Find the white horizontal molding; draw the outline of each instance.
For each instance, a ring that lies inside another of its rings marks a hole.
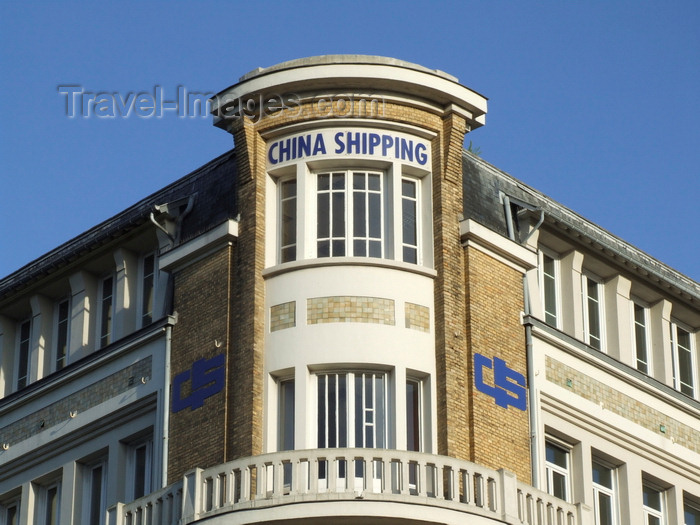
[[[463,246],[472,247],[496,259],[510,267],[524,274],[528,271],[537,267],[537,253],[493,231],[471,219],[460,221],[460,236]]]

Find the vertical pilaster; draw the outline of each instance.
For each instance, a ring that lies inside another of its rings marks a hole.
[[[459,221],[463,206],[462,191],[462,153],[466,122],[461,116],[452,113],[445,116],[439,135],[433,140],[433,223],[435,268],[437,272],[435,283],[435,335],[436,339],[437,401],[438,441],[437,453],[463,459],[469,458],[470,452],[469,430],[466,419],[469,414],[469,363],[466,344],[465,274],[464,255],[460,240]]]

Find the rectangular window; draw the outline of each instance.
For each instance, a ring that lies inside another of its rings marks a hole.
[[[128,450],[127,463],[128,479],[127,492],[133,501],[151,492],[152,444],[152,440],[149,440],[131,445]]]
[[[114,295],[114,278],[110,276],[103,279],[101,284],[100,307],[101,314],[100,321],[100,347],[108,346],[112,341]]]
[[[292,379],[279,382],[279,393],[280,397],[279,404],[279,412],[280,416],[279,423],[279,437],[278,450],[282,451],[287,450],[294,450],[295,444],[294,440],[295,426],[295,381]]]
[[[643,503],[644,525],[666,525],[665,512],[665,508],[664,493],[657,489],[646,484],[643,484]]]
[[[637,369],[646,374],[651,374],[648,350],[648,343],[649,339],[648,332],[648,309],[636,303],[633,303],[634,327],[634,337],[636,352],[636,365]]]
[[[20,324],[18,347],[18,357],[17,380],[17,389],[21,389],[27,386],[29,379],[30,368],[31,330],[31,320],[26,320]]]
[[[106,462],[102,461],[91,465],[84,466],[83,475],[83,519],[81,523],[89,525],[103,525],[106,508]]]
[[[2,504],[0,507],[0,524],[5,525],[19,525],[20,505],[20,500],[14,500]]]
[[[58,303],[57,311],[56,348],[56,353],[55,370],[61,370],[67,363],[67,359],[69,336],[70,306],[70,300],[66,299]]]
[[[297,183],[296,179],[289,179],[280,181],[279,189],[280,245],[279,261],[282,263],[296,260],[296,247],[297,241],[296,237],[297,219]]]
[[[317,175],[317,257],[337,257],[348,256],[381,258],[385,256],[384,226],[384,205],[383,174],[378,172],[355,171],[322,173]]]
[[[403,261],[416,264],[418,263],[418,221],[417,217],[418,203],[418,185],[417,180],[408,178],[403,178],[401,182],[402,190],[402,214],[401,218],[402,226],[402,239]]]
[[[700,504],[692,504],[686,501],[684,504],[684,525],[700,525]]]
[[[671,322],[671,341],[673,352],[673,374],[674,388],[691,397],[695,397],[695,385],[696,381],[695,374],[696,358],[691,333],[674,322]]]
[[[323,257],[346,256],[346,174],[341,172],[319,174],[317,178],[317,257]]]
[[[37,501],[37,523],[40,525],[58,525],[60,513],[60,482],[55,484],[39,487]]]
[[[592,464],[593,485],[595,520],[596,525],[616,525],[617,521],[618,507],[616,489],[616,470],[594,460]]]
[[[566,501],[570,501],[570,451],[563,447],[547,441],[545,445],[545,467],[547,482],[547,492],[552,495]]]
[[[583,277],[584,313],[584,335],[586,343],[596,349],[603,350],[604,343],[603,334],[603,313],[602,284],[593,278],[585,275]]]
[[[542,292],[542,299],[544,310],[545,322],[550,325],[559,328],[559,261],[555,259],[547,254],[540,252],[541,256],[540,273],[540,284]]]
[[[155,254],[149,254],[142,259],[142,290],[141,313],[141,327],[149,326],[153,321],[156,284],[155,275]]]

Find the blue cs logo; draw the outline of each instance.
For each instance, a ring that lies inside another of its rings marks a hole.
[[[505,361],[497,357],[492,360],[480,354],[474,354],[475,381],[477,390],[494,398],[497,405],[506,408],[512,406],[520,410],[525,411],[527,407],[526,396],[526,384],[525,377],[521,374],[507,366]],[[488,385],[484,383],[483,374],[483,368],[493,369],[494,382],[494,386]]]
[[[172,412],[175,413],[188,407],[192,410],[202,407],[205,400],[223,390],[225,379],[225,355],[223,353],[211,359],[201,359],[194,362],[190,370],[185,371],[175,376],[172,387]],[[182,399],[182,386],[187,380],[191,381],[190,395]]]

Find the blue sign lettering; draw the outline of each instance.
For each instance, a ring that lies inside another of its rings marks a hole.
[[[512,406],[520,410],[526,410],[527,406],[526,397],[526,381],[523,375],[507,366],[505,361],[497,357],[492,360],[480,354],[474,354],[475,381],[477,390],[494,398],[497,405],[506,408]],[[494,382],[494,386],[488,385],[484,382],[483,373],[483,368],[493,369]]]
[[[409,162],[415,162],[420,165],[428,165],[428,144],[418,140],[413,140],[387,133],[382,134],[374,132],[362,131],[337,131],[332,134],[325,132],[309,133],[280,139],[269,144],[267,152],[267,160],[269,165],[273,166],[281,163],[328,154],[326,143],[333,141],[335,147],[331,150],[336,154],[381,156],[387,158],[393,158]]]
[[[225,355],[223,353],[211,359],[201,359],[194,362],[190,370],[182,372],[174,377],[172,388],[172,412],[175,413],[188,407],[192,410],[202,407],[205,400],[218,393],[224,388],[225,378]],[[191,380],[190,394],[182,399],[182,384]]]

